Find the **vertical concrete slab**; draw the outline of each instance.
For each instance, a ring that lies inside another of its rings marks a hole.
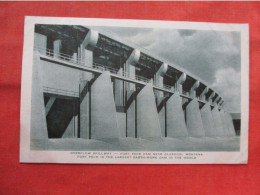
[[[205,131],[203,125],[199,108],[199,105],[196,99],[194,99],[187,105],[186,110],[186,118],[187,128],[190,136],[196,137],[200,137],[205,136]]]
[[[115,102],[116,106],[123,106],[124,99],[123,84],[124,84],[122,80],[117,79],[116,78],[114,82],[115,88]],[[119,73],[120,74],[122,74],[122,68],[120,68]]]
[[[214,124],[212,115],[211,110],[209,103],[207,103],[201,108],[200,113],[201,111],[201,117],[206,136],[214,136],[216,135],[215,132]]]
[[[127,100],[126,104],[130,104],[131,105],[127,105],[127,116],[126,114],[127,120],[126,118],[127,124],[127,137],[136,137],[136,115],[135,117],[136,110],[135,93],[136,89],[136,85],[132,83],[126,83],[126,94]],[[139,50],[136,49],[135,48],[129,57],[126,62],[125,67],[127,73],[127,77],[134,79],[135,79],[136,75],[136,70],[135,66],[138,62],[141,54]]]
[[[164,105],[159,112],[158,115],[160,124],[161,132],[162,137],[166,137],[167,135],[165,132],[166,129],[165,128],[166,125],[165,124],[166,121],[165,110],[166,109]]]
[[[144,138],[154,138],[161,137],[161,133],[160,124],[158,116],[156,104],[154,96],[153,89],[151,84],[148,84],[138,93],[137,98],[137,137]]]
[[[81,47],[81,58],[84,65],[85,66],[92,67],[93,65],[93,51],[87,50],[82,44]],[[93,73],[82,71],[81,79],[83,80],[87,80],[90,81],[93,77]]]
[[[94,82],[91,87],[91,139],[115,138],[119,138],[120,136],[117,123],[116,109],[113,94],[113,89],[112,87],[110,74],[107,70],[107,72],[105,72],[97,78]]]
[[[188,134],[187,127],[186,127],[184,115],[182,107],[182,101],[178,91],[176,91],[169,99],[166,104],[166,108],[167,132],[167,137],[183,137],[188,136]]]
[[[135,95],[135,91],[127,91],[127,96],[128,102],[130,101],[130,105],[128,107],[126,112],[127,122],[127,137],[131,137],[135,138],[136,136],[136,106]],[[130,97],[131,97],[132,100],[130,100]]]
[[[212,111],[212,115],[214,124],[215,130],[217,136],[223,136],[225,135],[223,131],[222,121],[220,115],[219,111],[217,107],[218,106],[215,106]]]
[[[229,132],[229,128],[226,118],[226,116],[223,109],[222,109],[218,112],[220,112],[220,116],[222,123],[223,130],[223,134],[226,136],[230,136],[231,134],[230,130]]]
[[[87,81],[81,81],[80,84],[80,126],[80,132],[79,137],[83,138],[88,139],[90,138],[89,133],[90,135],[90,97],[89,86],[89,82]]]
[[[36,53],[33,60],[32,87],[31,109],[31,130],[30,134],[31,138],[31,148],[34,149],[44,149],[46,146],[47,141],[48,137],[47,124],[45,114],[44,98],[42,85],[41,78],[41,73],[39,59],[39,55]]]
[[[53,43],[54,55],[59,55],[60,54],[61,46],[61,40],[55,40]]]

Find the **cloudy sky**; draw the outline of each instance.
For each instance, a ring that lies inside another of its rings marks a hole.
[[[241,70],[240,63],[240,32],[235,32],[192,30],[157,29],[132,28],[106,27],[104,29],[117,35],[123,39],[133,42],[141,48],[145,48],[158,56],[183,68],[204,81],[219,92],[225,101],[225,110],[232,112],[240,112],[240,74]]]

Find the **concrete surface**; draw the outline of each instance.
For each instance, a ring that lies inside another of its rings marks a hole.
[[[213,119],[210,106],[208,103],[206,104],[202,107],[200,111],[201,113],[201,117],[206,136],[216,136],[215,131],[214,125],[213,123]]]
[[[200,113],[198,101],[195,99],[194,99],[187,105],[186,110],[186,120],[187,128],[189,135],[190,136],[194,137],[198,137],[205,136],[205,132],[202,121],[201,117],[201,113]]]
[[[121,137],[120,136],[117,124],[117,120],[116,109],[114,99],[112,86],[111,81],[110,73],[108,71],[103,73],[96,79],[91,87],[91,139],[117,138]]]
[[[167,122],[167,137],[183,137],[188,136],[188,133],[187,128],[185,123],[184,112],[183,114],[181,99],[178,92],[176,92],[170,97],[166,104]]]
[[[159,119],[155,100],[152,85],[148,84],[138,93],[137,98],[137,137],[144,138],[148,138],[161,137],[161,132]]]

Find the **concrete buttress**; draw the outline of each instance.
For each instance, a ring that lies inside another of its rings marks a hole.
[[[94,82],[91,87],[91,138],[95,139],[112,138],[119,138],[119,132],[118,128],[117,121],[116,109],[114,99],[110,73],[108,71],[101,74]]]
[[[214,136],[216,135],[214,129],[215,131],[214,126],[214,124],[212,115],[211,110],[209,103],[207,103],[201,108],[200,113],[201,111],[201,115],[203,126],[205,131],[205,135],[208,136]]]
[[[167,131],[167,137],[183,137],[188,136],[188,133],[187,128],[185,123],[184,112],[183,114],[181,99],[178,92],[176,92],[169,98],[166,104],[166,115],[167,127],[166,125]]]
[[[138,93],[137,98],[137,113],[136,111],[137,117],[137,137],[146,138],[152,138],[161,137],[161,132],[159,118],[158,116],[156,104],[153,91],[151,84],[148,84]]]
[[[198,101],[195,99],[194,99],[187,105],[186,110],[186,122],[188,131],[190,136],[195,137],[200,137],[205,136],[205,130],[204,130],[202,121],[200,112],[199,107]]]

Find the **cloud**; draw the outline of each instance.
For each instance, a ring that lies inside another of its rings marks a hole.
[[[241,79],[241,75],[240,71],[236,71],[235,69],[231,68],[227,68],[225,69],[221,69],[217,71],[215,75],[215,79],[212,86],[217,90],[219,91],[225,102],[225,108],[227,111],[234,112],[240,112],[240,106],[241,100],[240,96],[241,90],[241,82],[240,84]]]

